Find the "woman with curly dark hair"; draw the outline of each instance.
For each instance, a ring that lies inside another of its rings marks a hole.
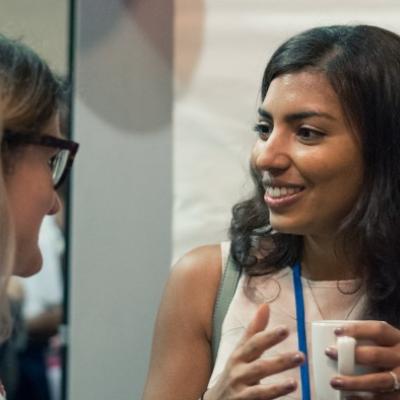
[[[372,341],[374,345],[359,347],[355,353],[356,362],[371,367],[375,371],[357,376],[333,376],[329,384],[337,390],[369,392],[373,398],[396,399],[400,397],[400,294],[400,91],[400,36],[378,27],[359,25],[319,27],[294,36],[277,49],[265,69],[261,90],[261,103],[255,128],[258,137],[251,156],[251,171],[255,184],[255,196],[234,206],[230,233],[231,243],[196,249],[182,258],[172,272],[159,313],[154,339],[152,360],[144,399],[184,400],[261,399],[306,399],[315,396],[313,379],[302,372],[311,364],[307,352],[311,345],[310,325],[313,320],[365,320],[356,324],[345,324],[335,333]],[[212,332],[218,322],[212,316],[224,269],[230,258],[241,274],[217,337]],[[295,288],[299,283],[303,304],[305,343],[299,347],[301,322]],[[327,348],[325,357],[333,359],[337,357],[335,348]]]

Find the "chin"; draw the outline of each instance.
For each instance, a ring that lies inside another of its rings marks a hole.
[[[21,261],[16,260],[16,263],[14,268],[13,275],[15,275],[21,277],[29,277],[37,273],[41,270],[43,261],[41,253],[39,252],[40,253],[34,255],[28,259],[20,260]]]
[[[275,231],[285,234],[302,235],[306,234],[307,228],[302,225],[293,221],[285,221],[281,218],[275,218],[271,217],[270,220],[270,224]]]
[[[274,231],[284,234],[301,235],[304,233],[300,232],[299,232],[293,229],[291,229],[287,227],[276,225],[271,225]]]

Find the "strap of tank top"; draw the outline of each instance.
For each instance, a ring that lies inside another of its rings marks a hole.
[[[220,342],[223,322],[237,287],[241,273],[240,269],[229,254],[222,279],[219,288],[214,308],[213,315],[212,338],[212,365],[214,366],[216,360]]]

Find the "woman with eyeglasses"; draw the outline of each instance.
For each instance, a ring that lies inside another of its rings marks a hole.
[[[78,143],[62,138],[59,113],[64,93],[62,82],[52,72],[44,61],[33,51],[23,44],[0,35],[0,117],[1,131],[0,196],[0,252],[1,256],[0,275],[0,331],[2,339],[8,335],[10,327],[5,288],[10,274],[26,277],[39,272],[43,260],[38,245],[38,234],[43,218],[47,215],[56,214],[60,209],[60,199],[56,190],[65,179],[78,149]]]

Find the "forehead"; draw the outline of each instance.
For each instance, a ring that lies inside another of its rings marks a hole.
[[[302,72],[290,73],[279,76],[272,81],[269,87],[265,98],[262,107],[272,114],[280,110],[284,110],[293,108],[298,109],[311,109],[317,111],[323,111],[342,116],[342,108],[338,97],[324,73],[311,71],[300,71]]]

